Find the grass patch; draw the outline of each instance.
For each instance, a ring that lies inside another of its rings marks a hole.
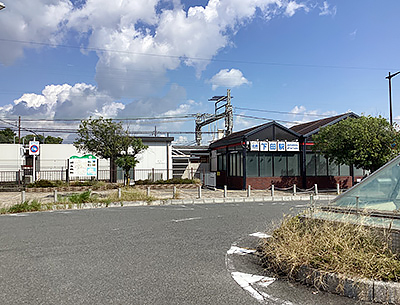
[[[360,225],[323,221],[297,217],[286,217],[279,228],[272,233],[272,238],[267,239],[260,245],[265,268],[278,274],[284,275],[294,280],[300,266],[308,266],[323,271],[336,273],[383,281],[400,281],[400,262],[396,254],[391,252],[388,234]]]
[[[27,212],[38,211],[42,210],[42,204],[37,200],[33,200],[32,202],[26,201],[22,203],[14,205],[6,209],[6,213],[16,213]]]
[[[162,180],[153,181],[149,180],[141,180],[135,181],[135,184],[138,185],[143,185],[162,184],[199,184],[202,182],[198,179],[190,179],[172,178],[174,179]]]
[[[110,194],[107,198],[110,202],[133,201],[145,201],[149,203],[153,201],[157,200],[157,198],[153,196],[147,196],[147,195],[146,191],[135,189],[128,187],[126,187],[121,190],[121,198],[118,198],[118,192]]]

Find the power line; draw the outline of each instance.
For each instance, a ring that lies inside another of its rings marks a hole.
[[[67,48],[91,51],[100,52],[106,52],[126,54],[145,56],[155,57],[162,58],[170,58],[180,60],[185,59],[189,59],[195,61],[206,61],[219,62],[241,64],[263,65],[274,66],[300,67],[311,68],[343,69],[354,70],[386,70],[384,71],[396,69],[392,67],[390,68],[386,67],[384,68],[378,67],[368,67],[346,66],[325,65],[305,64],[284,63],[272,62],[253,61],[237,60],[231,60],[210,58],[194,57],[175,55],[170,55],[138,52],[122,50],[91,47],[87,47],[70,45],[39,42],[33,41],[29,41],[12,39],[0,38],[0,41],[24,44],[28,44],[42,46],[54,47]]]
[[[299,115],[311,116],[320,117],[327,117],[327,115],[317,114],[300,113],[296,113],[281,111],[265,110],[261,109],[257,109],[240,107],[236,107],[234,106],[235,109],[242,110],[258,112],[272,113],[281,114]]]

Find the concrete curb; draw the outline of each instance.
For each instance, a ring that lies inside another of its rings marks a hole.
[[[370,280],[366,279],[346,277],[346,276],[333,273],[323,272],[306,266],[302,266],[296,276],[296,278],[299,282],[310,285],[322,290],[363,301],[400,305],[400,283],[394,282],[387,282]]]
[[[250,203],[275,202],[298,201],[309,201],[311,198],[304,196],[277,196],[273,197],[267,196],[269,197],[237,197],[215,198],[180,199],[167,199],[157,200],[149,202],[145,201],[126,201],[114,202],[109,204],[101,203],[89,203],[75,204],[61,203],[53,206],[53,210],[72,209],[85,209],[100,208],[111,207],[134,206],[151,206],[174,205],[204,204],[212,204],[235,203],[244,203],[248,202]],[[336,196],[330,195],[320,195],[313,198],[317,200],[332,200]]]

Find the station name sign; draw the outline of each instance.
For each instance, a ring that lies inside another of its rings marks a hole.
[[[249,141],[247,147],[248,145],[248,150],[253,151],[260,151],[279,152],[297,152],[300,150],[299,147],[299,142],[279,141]]]

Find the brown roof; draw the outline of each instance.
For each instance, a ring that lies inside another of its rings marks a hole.
[[[357,117],[359,116],[352,112],[347,113],[318,120],[305,123],[293,126],[290,129],[304,136],[308,136],[313,134],[319,131],[319,129],[325,126],[330,125],[349,117]]]

